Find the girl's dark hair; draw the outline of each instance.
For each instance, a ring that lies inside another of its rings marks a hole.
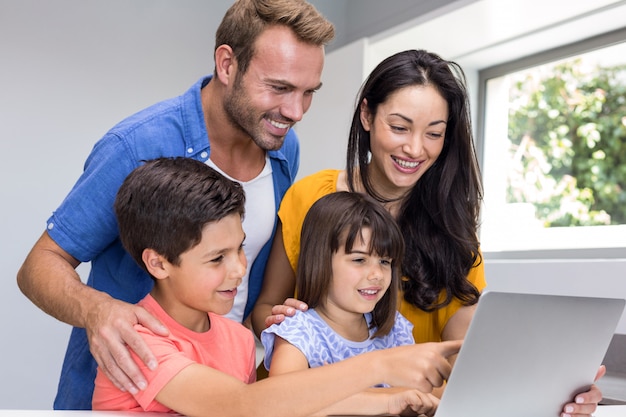
[[[375,116],[379,105],[385,102],[392,93],[404,88],[414,86],[432,86],[447,102],[449,115],[442,151],[436,162],[429,168],[403,200],[397,220],[405,240],[406,255],[402,264],[404,299],[425,311],[432,311],[448,305],[455,296],[466,305],[476,304],[480,292],[466,279],[470,269],[482,262],[477,234],[478,219],[482,197],[482,183],[473,141],[469,106],[463,70],[455,63],[445,60],[433,53],[422,50],[407,50],[391,56],[380,63],[372,72],[361,88],[351,126],[347,155],[347,176],[349,189],[354,190],[357,174],[367,193],[380,201],[386,201],[373,188],[368,174],[370,135],[361,125],[360,108],[365,99],[371,116]],[[446,297],[440,299],[443,290]]]
[[[142,254],[145,248],[153,249],[174,265],[179,265],[180,255],[200,243],[204,226],[232,214],[244,214],[245,195],[241,185],[228,179],[204,163],[188,158],[178,157],[176,158],[163,158],[147,161],[129,174],[118,191],[114,206],[118,222],[121,241],[124,247],[139,265],[148,272],[142,260]]]
[[[404,250],[404,242],[400,231],[395,221],[387,210],[378,202],[365,194],[346,192],[335,192],[321,198],[312,205],[304,220],[301,235],[301,245],[296,277],[296,291],[299,299],[306,302],[311,309],[324,304],[332,278],[332,257],[343,245],[346,253],[350,253],[356,240],[362,238],[362,230],[368,227],[371,231],[369,252],[392,259],[391,284],[383,297],[376,305],[373,311],[371,328],[377,327],[372,337],[382,336],[389,333],[394,326],[400,275],[400,264]]]

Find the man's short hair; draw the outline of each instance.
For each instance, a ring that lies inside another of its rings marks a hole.
[[[237,0],[227,11],[216,33],[215,50],[221,45],[229,45],[233,50],[241,75],[245,73],[254,54],[255,41],[264,30],[271,26],[281,25],[290,28],[298,39],[306,43],[318,46],[323,46],[329,43],[334,37],[334,26],[310,4],[303,0]]]

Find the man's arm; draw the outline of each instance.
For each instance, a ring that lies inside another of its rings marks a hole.
[[[135,331],[133,326],[139,323],[157,333],[166,336],[169,332],[160,322],[142,308],[137,306],[114,299],[105,293],[83,284],[75,269],[80,263],[57,244],[45,231],[29,253],[17,276],[17,283],[22,292],[36,305],[45,312],[59,320],[76,327],[86,328],[92,354],[98,364],[109,378],[120,388],[132,392],[146,387],[146,380],[130,356],[127,346],[131,348],[151,369],[156,367],[156,359],[143,340]]]

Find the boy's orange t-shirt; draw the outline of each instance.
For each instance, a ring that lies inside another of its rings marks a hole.
[[[138,303],[162,322],[170,330],[170,335],[166,337],[156,335],[143,326],[138,325],[134,326],[152,350],[158,361],[158,368],[151,372],[131,350],[133,358],[144,374],[148,382],[148,388],[134,395],[120,391],[98,368],[92,404],[93,410],[114,410],[164,412],[174,412],[155,400],[157,394],[176,374],[190,364],[199,363],[228,374],[246,383],[254,382],[256,378],[256,349],[254,339],[251,331],[235,321],[209,312],[211,327],[209,331],[202,333],[192,331],[179,324],[165,312],[152,296],[148,295]]]

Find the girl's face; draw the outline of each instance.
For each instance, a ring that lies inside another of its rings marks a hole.
[[[391,283],[392,270],[391,265],[393,259],[382,257],[375,253],[369,253],[369,246],[371,231],[368,227],[361,230],[362,239],[357,238],[350,253],[346,253],[343,244],[332,258],[332,277],[325,308],[337,312],[345,312],[362,314],[373,311],[376,304],[384,295]]]
[[[370,165],[370,176],[376,191],[383,197],[392,199],[404,196],[436,161],[443,148],[448,116],[448,105],[444,98],[430,85],[405,87],[395,92],[384,102],[379,105],[375,117],[369,112],[365,102],[361,106],[361,122],[365,130],[370,132],[370,148],[372,157]]]

